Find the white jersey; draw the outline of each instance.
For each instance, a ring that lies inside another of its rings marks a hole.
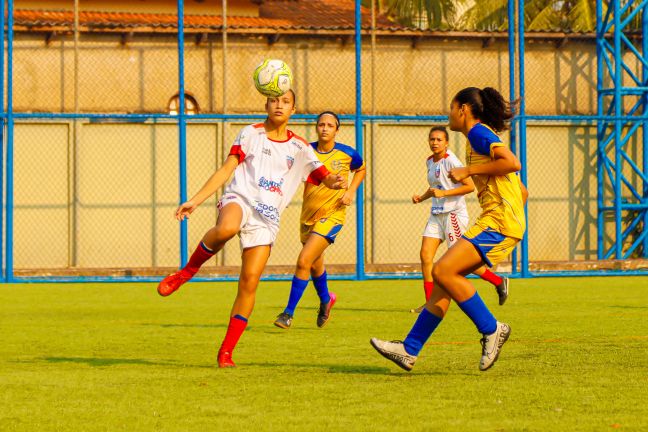
[[[311,147],[306,141],[289,130],[287,131],[288,139],[284,141],[275,141],[268,138],[263,123],[246,126],[241,130],[232,146],[229,154],[239,156],[239,166],[235,169],[233,181],[225,188],[225,194],[232,193],[239,195],[269,223],[278,226],[281,214],[289,203],[300,184],[306,180],[317,185],[329,173],[319,160]]]
[[[464,166],[454,153],[447,149],[446,155],[436,163],[431,155],[427,160],[428,176],[428,182],[431,188],[446,190],[454,189],[462,186],[462,183],[454,183],[449,177],[449,173],[451,169]],[[432,198],[431,214],[437,214],[461,211],[466,210],[466,203],[463,195],[455,196],[440,198]]]

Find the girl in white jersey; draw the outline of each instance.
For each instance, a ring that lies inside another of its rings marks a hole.
[[[458,183],[453,182],[448,175],[453,168],[463,167],[462,163],[452,151],[448,150],[449,138],[446,128],[442,126],[433,126],[429,132],[428,141],[432,155],[427,159],[428,179],[429,187],[422,195],[412,195],[412,201],[415,205],[432,197],[432,203],[430,216],[423,233],[420,255],[424,285],[425,299],[427,303],[432,293],[434,284],[432,276],[433,262],[438,247],[446,239],[448,243],[448,248],[452,247],[467,229],[469,221],[468,213],[464,195],[473,192],[475,188],[473,181],[468,177]],[[493,284],[496,288],[499,298],[499,304],[503,305],[507,298],[509,280],[505,277],[501,277],[489,270],[484,266],[474,272],[483,279]],[[425,305],[409,311],[416,313],[420,313]]]
[[[168,296],[193,277],[202,265],[224,246],[235,235],[239,234],[242,253],[242,265],[239,279],[238,292],[231,311],[227,333],[218,353],[218,367],[233,367],[232,352],[245,328],[254,306],[257,286],[270,254],[271,247],[277,235],[281,213],[289,203],[300,183],[306,181],[317,184],[321,182],[331,189],[343,189],[346,184],[341,176],[332,174],[323,166],[308,143],[287,129],[288,120],[295,111],[295,93],[290,89],[285,95],[267,99],[265,107],[268,116],[265,122],[244,127],[237,137],[223,166],[215,172],[195,196],[179,206],[176,212],[176,219],[182,220],[190,215],[203,202],[217,191],[234,173],[234,179],[226,188],[218,204],[219,216],[215,227],[208,231],[184,268],[162,280],[158,287],[158,294]]]

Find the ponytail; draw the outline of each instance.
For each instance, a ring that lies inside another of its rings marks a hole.
[[[514,117],[513,108],[496,89],[489,87],[482,89],[474,87],[469,87],[460,91],[454,98],[461,105],[466,104],[470,106],[472,115],[479,120],[490,127],[496,132],[501,132],[507,128],[506,122]]]

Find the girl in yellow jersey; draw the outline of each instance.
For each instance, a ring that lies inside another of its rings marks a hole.
[[[502,143],[496,133],[505,129],[505,122],[513,117],[511,108],[498,91],[492,88],[481,89],[470,87],[462,90],[453,98],[449,117],[450,129],[464,134],[468,140],[466,148],[466,167],[453,168],[448,175],[452,181],[459,182],[471,176],[475,185],[482,212],[473,226],[440,259],[433,267],[434,290],[404,342],[388,341],[372,338],[370,343],[382,355],[406,370],[411,370],[422,347],[444,317],[453,299],[482,333],[482,355],[479,367],[482,371],[489,369],[497,360],[502,346],[508,338],[511,330],[508,324],[498,322],[483,302],[466,276],[484,265],[493,266],[505,259],[521,239],[525,230],[524,203],[528,194],[515,173],[521,168],[520,162],[507,146]]]
[[[334,142],[340,124],[338,116],[334,112],[326,111],[318,116],[316,128],[319,140],[311,144],[317,156],[324,166],[331,172],[341,176],[347,181],[350,173],[355,173],[347,190],[330,191],[308,182],[305,185],[301,217],[300,235],[303,246],[298,259],[287,306],[278,316],[274,324],[278,327],[288,329],[292,323],[295,309],[305,290],[311,276],[320,300],[320,305],[317,318],[317,326],[322,327],[329,321],[331,309],[336,301],[336,294],[328,292],[327,275],[324,263],[324,252],[328,246],[334,242],[344,224],[346,209],[352,202],[357,189],[365,177],[365,166],[361,157],[354,149],[346,145]]]

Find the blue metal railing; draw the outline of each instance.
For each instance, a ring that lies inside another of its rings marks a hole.
[[[614,8],[608,8],[605,20],[602,15],[601,0],[597,1],[598,110],[596,115],[527,115],[526,110],[524,0],[509,0],[507,10],[509,22],[508,36],[509,66],[509,93],[511,102],[519,98],[519,111],[513,120],[510,135],[511,147],[522,163],[521,179],[526,185],[528,180],[526,131],[529,123],[562,122],[573,124],[596,124],[601,144],[597,164],[598,192],[597,201],[599,213],[614,210],[617,236],[627,237],[637,225],[621,230],[621,198],[620,189],[623,182],[621,162],[629,156],[617,147],[614,163],[607,158],[603,149],[610,141],[602,138],[608,125],[614,122],[616,143],[622,142],[620,123],[624,121],[641,121],[645,132],[648,126],[648,116],[645,90],[648,86],[648,62],[643,63],[641,82],[623,62],[620,55],[622,43],[628,45],[629,41],[616,32],[612,45],[601,36],[613,28],[630,21],[628,16],[621,24],[619,4],[614,1]],[[187,117],[185,113],[185,77],[184,0],[177,0],[178,28],[178,115],[160,114],[39,113],[13,113],[13,22],[14,0],[7,0],[7,52],[6,109],[3,101],[1,117],[6,130],[0,141],[0,155],[6,143],[6,157],[0,167],[0,190],[6,186],[4,212],[0,212],[0,260],[3,268],[2,280],[6,282],[21,281],[40,282],[63,281],[153,281],[159,279],[154,277],[104,277],[16,278],[13,273],[14,147],[14,123],[16,119],[87,119],[94,122],[128,121],[137,122],[165,120],[178,124],[179,186],[178,201],[187,201]],[[364,125],[373,121],[400,123],[447,122],[447,116],[366,115],[362,113],[362,51],[361,0],[355,0],[355,113],[339,116],[343,122],[355,124],[356,150],[364,156]],[[365,266],[364,208],[365,202],[364,185],[357,190],[356,234],[356,266],[354,274],[332,275],[330,279],[419,278],[420,274],[367,273]],[[527,232],[520,245],[520,256],[514,251],[512,275],[524,277],[538,276],[646,274],[641,272],[629,271],[536,272],[529,270],[529,240]],[[191,116],[191,122],[239,120],[264,120],[265,114],[200,114]],[[626,114],[620,109],[620,90],[641,94],[645,101]],[[623,208],[644,210],[643,226],[648,226],[648,179],[642,177],[643,190],[635,192],[644,198],[641,204],[623,204]],[[188,226],[186,220],[180,224],[179,265],[186,263],[188,258]],[[615,196],[614,206],[605,205],[602,183],[607,170],[614,180]],[[605,254],[603,217],[599,216],[598,237],[599,259],[613,252],[617,258],[623,256],[618,245]],[[629,72],[638,85],[632,89],[623,89],[619,82],[622,71]],[[603,89],[603,72],[606,67],[615,80],[615,89]],[[648,232],[635,240],[630,249],[643,245],[644,255],[648,249]],[[644,133],[643,173],[648,169],[648,134]],[[615,97],[614,107],[604,112],[603,96],[608,93]],[[648,28],[648,0],[641,2],[643,10],[643,29]],[[292,115],[295,121],[313,121],[317,116],[310,114]],[[4,29],[5,5],[3,0],[0,6],[0,22]],[[3,51],[0,56],[0,70],[4,70],[4,48],[5,36],[3,31]],[[278,275],[265,277],[271,280],[288,280],[289,276]],[[642,41],[642,53],[648,53],[648,43],[644,37]],[[614,51],[614,62],[603,53],[608,50]],[[4,74],[0,91],[0,100],[4,101]],[[218,280],[236,280],[236,277],[226,276]],[[2,238],[2,223],[7,234]],[[642,107],[640,115],[631,115]],[[0,192],[0,208],[3,203]],[[203,277],[195,280],[211,280]],[[516,66],[516,51],[519,60]],[[637,164],[632,167],[638,172]]]

